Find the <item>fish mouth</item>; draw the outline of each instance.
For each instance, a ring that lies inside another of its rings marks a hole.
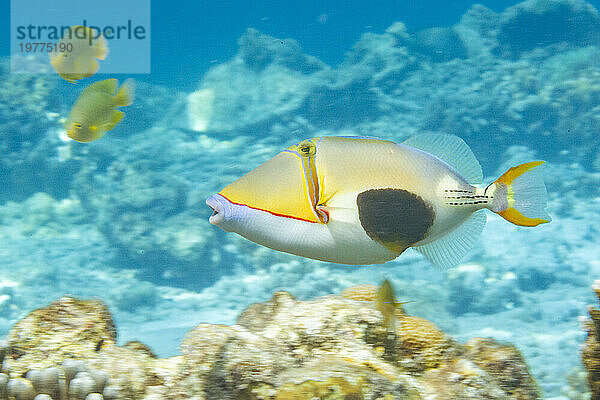
[[[206,199],[206,204],[212,209],[212,214],[209,218],[209,222],[214,225],[220,226],[225,220],[226,215],[226,210],[229,208],[225,198],[218,194],[215,194]]]

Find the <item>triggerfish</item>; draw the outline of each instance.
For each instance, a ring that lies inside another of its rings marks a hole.
[[[273,249],[327,262],[350,264],[379,264],[392,260],[411,247],[423,254],[435,265],[446,268],[455,265],[475,244],[487,219],[482,209],[491,210],[514,224],[522,226],[535,226],[552,220],[546,213],[546,191],[539,165],[544,161],[533,161],[512,168],[485,188],[476,187],[483,179],[482,169],[471,150],[462,139],[451,135],[422,134],[411,138],[400,144],[381,139],[358,137],[318,137],[305,140],[286,149],[207,199],[206,203],[213,211],[209,221],[226,231],[234,232],[254,242]]]
[[[117,107],[130,105],[133,101],[135,88],[133,80],[127,79],[117,91],[118,85],[118,80],[113,78],[97,82],[86,88],[81,94],[72,108],[69,116],[65,124],[68,136],[72,139],[81,142],[90,142],[99,139],[108,131],[112,130],[121,120],[124,116],[124,113],[118,110]]]

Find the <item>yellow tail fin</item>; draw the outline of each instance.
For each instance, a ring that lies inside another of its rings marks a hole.
[[[510,222],[520,226],[536,226],[543,223],[547,223],[551,221],[545,210],[547,202],[547,195],[541,172],[535,168],[544,163],[544,161],[533,161],[516,166],[511,168],[496,180],[489,188],[493,188],[493,195],[494,199],[490,209]]]
[[[133,79],[129,78],[122,84],[114,99],[116,106],[128,106],[132,104],[134,100],[135,96],[135,84]]]

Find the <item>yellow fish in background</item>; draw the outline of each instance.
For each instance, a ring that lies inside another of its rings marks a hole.
[[[394,332],[396,327],[396,309],[407,302],[399,303],[396,300],[393,288],[389,280],[385,279],[382,283],[377,292],[376,305],[377,310],[382,313],[384,321],[383,323],[386,329],[390,332]]]
[[[127,79],[117,91],[118,85],[118,79],[107,79],[93,84],[86,88],[81,94],[72,108],[69,116],[65,124],[68,136],[72,139],[81,142],[90,142],[99,139],[108,131],[113,129],[121,120],[125,114],[117,109],[118,107],[131,105],[134,99],[134,94],[135,88],[133,80]]]
[[[50,58],[50,63],[59,75],[70,83],[76,83],[77,80],[94,75],[99,70],[99,65],[96,59],[104,60],[108,54],[108,46],[106,41],[101,34],[96,38],[96,30],[82,26],[76,25],[69,28],[69,32],[66,32],[57,44],[57,49],[62,50],[66,50],[70,47],[70,51],[56,51],[51,53]]]
[[[254,242],[273,249],[323,261],[347,264],[379,264],[394,259],[411,246],[440,268],[454,266],[473,247],[484,226],[487,216],[480,210],[489,209],[516,225],[533,226],[551,221],[546,212],[546,191],[541,173],[536,167],[544,161],[529,162],[510,169],[497,180],[485,188],[472,186],[483,181],[482,169],[471,150],[462,139],[451,135],[422,135],[408,139],[401,144],[373,138],[325,137],[312,138],[290,147],[207,199],[206,203],[214,212],[208,221],[226,231],[235,232]]]

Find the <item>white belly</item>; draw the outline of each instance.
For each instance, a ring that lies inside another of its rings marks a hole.
[[[252,241],[276,250],[323,261],[346,264],[375,264],[384,263],[397,257],[399,254],[391,251],[367,236],[360,223],[356,207],[356,193],[338,197],[327,209],[331,218],[327,224],[314,223],[291,218],[274,215],[268,212],[243,206],[235,206],[240,214],[239,223],[231,230]]]

